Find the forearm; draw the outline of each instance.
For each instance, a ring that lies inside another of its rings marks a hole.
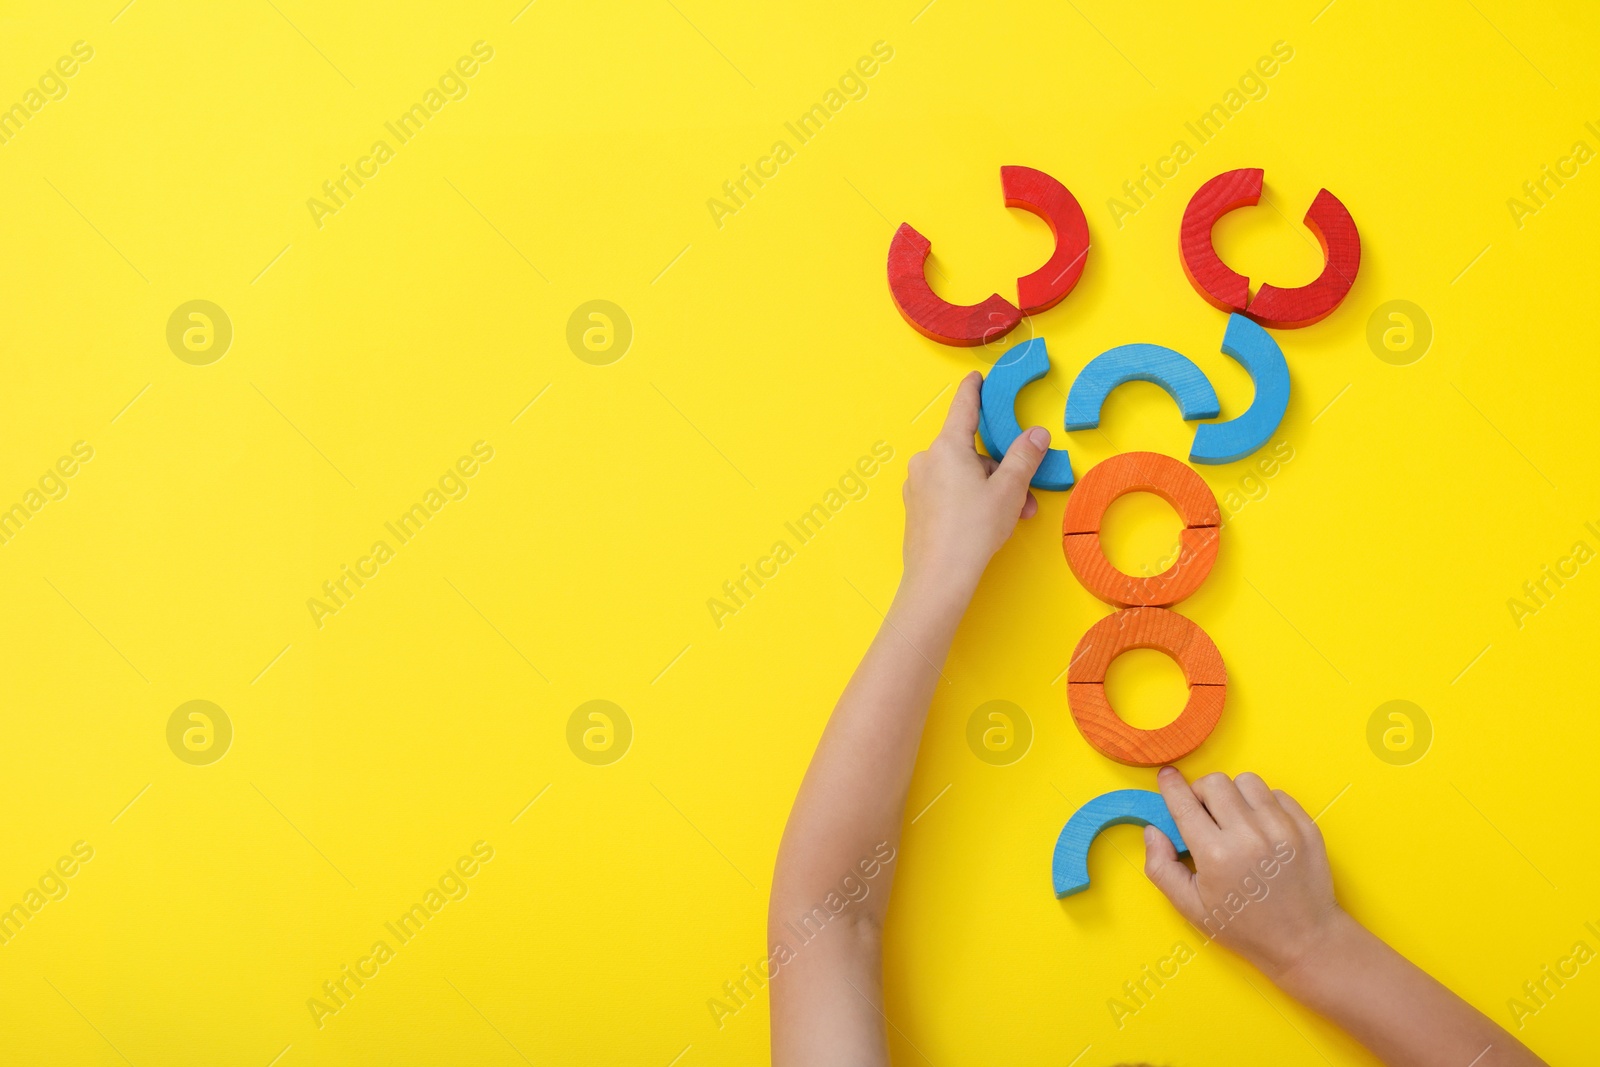
[[[1521,1043],[1347,915],[1343,915],[1321,946],[1289,972],[1269,976],[1289,995],[1342,1027],[1390,1067],[1531,1067],[1544,1063]]]
[[[1013,532],[1017,522],[1038,510],[1027,486],[1048,448],[1049,433],[1037,428],[1019,437],[1000,464],[974,451],[980,405],[980,375],[972,373],[958,387],[945,425],[928,449],[910,458],[906,485],[905,575],[881,628],[837,703],[802,782],[778,850],[768,917],[769,945],[775,968],[770,986],[774,1067],[887,1067],[888,1051],[881,1003],[882,927],[886,915],[905,804],[927,713],[958,624],[990,559]]]
[[[969,582],[937,584],[909,576],[903,582],[878,633],[834,709],[802,783],[780,845],[772,892],[772,921],[781,922],[792,910],[808,911],[885,842],[897,851],[905,801],[927,712],[955,632],[973,589]],[[887,907],[887,876],[860,902],[851,906],[852,919],[881,923]]]

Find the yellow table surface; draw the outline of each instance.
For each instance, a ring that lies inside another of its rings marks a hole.
[[[1600,936],[1594,811],[1600,515],[1595,430],[1600,14],[1581,4],[1306,2],[1226,6],[942,1],[785,7],[692,0],[424,4],[68,0],[6,7],[0,28],[1,185],[0,494],[0,585],[7,680],[0,768],[0,1020],[7,1062],[35,1064],[753,1064],[767,1057],[767,999],[712,1004],[762,956],[766,890],[783,820],[827,714],[895,589],[905,460],[935,434],[954,380],[1000,355],[926,342],[896,315],[883,280],[889,235],[908,220],[933,240],[936,290],[958,303],[1007,294],[1050,253],[1045,224],[1002,205],[997,168],[1026,163],[1063,180],[1087,212],[1094,247],[1077,291],[1006,340],[1046,337],[1055,367],[1019,404],[1023,419],[1057,427],[1072,375],[1108,346],[1146,340],[1190,355],[1234,414],[1250,403],[1250,379],[1218,350],[1225,318],[1195,295],[1176,260],[1178,221],[1193,190],[1224,169],[1264,166],[1269,204],[1229,215],[1214,236],[1228,262],[1257,281],[1303,285],[1322,265],[1301,214],[1324,185],[1348,204],[1363,237],[1361,274],[1340,310],[1312,328],[1278,332],[1294,385],[1270,478],[1247,461],[1200,471],[1229,512],[1216,571],[1182,610],[1212,635],[1231,673],[1226,715],[1185,772],[1256,770],[1319,812],[1346,907],[1553,1062],[1579,1063],[1592,1049],[1600,970],[1589,964],[1533,1009],[1523,986]],[[1090,749],[1067,716],[1061,675],[1075,641],[1107,609],[1072,580],[1058,545],[1064,495],[1050,493],[992,566],[944,669],[911,792],[887,939],[887,1008],[897,1063],[1364,1065],[1363,1051],[1186,926],[1143,877],[1137,828],[1110,830],[1091,853],[1092,889],[1063,903],[1051,895],[1048,860],[1060,825],[1088,797],[1155,781]],[[1185,456],[1192,432],[1155,385],[1115,392],[1100,432],[1062,433],[1077,470],[1133,448]],[[1153,726],[1177,711],[1177,670],[1148,651],[1118,662],[1111,693],[1130,721]],[[1108,519],[1112,557],[1130,568],[1157,563],[1177,529],[1164,505],[1137,497]],[[1022,708],[1032,741],[1009,765],[980,761],[966,739],[973,710],[996,699]],[[1393,699],[1414,703],[1410,752],[1368,746],[1368,719]],[[1195,956],[1131,1014],[1110,1003],[1180,942]],[[782,541],[789,557],[731,613],[709,605]],[[1392,300],[1415,304],[1432,344],[1382,346]],[[821,503],[829,521],[804,543],[785,526]],[[805,140],[789,127],[821,105]]]

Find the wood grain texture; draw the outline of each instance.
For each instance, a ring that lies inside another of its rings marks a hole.
[[[954,305],[935,295],[926,279],[925,265],[932,243],[908,224],[902,224],[893,237],[887,258],[887,278],[892,299],[904,319],[923,336],[947,345],[969,347],[992,341],[1006,334],[1020,322],[1022,312],[996,293],[977,305]]]
[[[1098,533],[1069,534],[1064,537],[1064,548],[1068,564],[1077,580],[1093,595],[1114,606],[1170,606],[1192,595],[1207,578],[1217,558],[1220,527],[1185,527],[1180,533],[1180,546],[1177,558],[1166,570],[1156,575],[1132,576],[1115,567],[1105,555]]]
[[[1262,168],[1245,168],[1224,172],[1204,183],[1194,194],[1185,208],[1180,228],[1180,257],[1186,277],[1201,296],[1214,307],[1229,312],[1244,311],[1249,301],[1249,280],[1226,265],[1217,254],[1212,243],[1212,227],[1222,215],[1239,207],[1257,205],[1262,191],[1263,173]]]
[[[1116,387],[1131,381],[1142,381],[1160,385],[1178,404],[1182,418],[1187,421],[1216,418],[1220,413],[1220,402],[1208,378],[1194,362],[1171,348],[1147,343],[1119,345],[1096,356],[1080,370],[1069,390],[1065,413],[1065,428],[1071,432],[1098,427],[1104,401]]]
[[[1076,647],[1068,673],[1068,706],[1077,727],[1093,748],[1112,759],[1132,766],[1155,766],[1173,762],[1194,751],[1216,727],[1226,702],[1227,672],[1216,646],[1195,622],[1161,607],[1131,607],[1113,613],[1092,626]],[[1137,648],[1156,649],[1173,658],[1183,671],[1190,690],[1183,709],[1174,721],[1154,730],[1139,729],[1119,718],[1105,691],[1105,678],[1110,664],[1120,653]]]
[[[1243,313],[1262,326],[1281,329],[1301,328],[1321,320],[1337,308],[1351,289],[1360,266],[1361,253],[1358,229],[1344,204],[1325,188],[1320,190],[1303,220],[1316,235],[1324,253],[1324,267],[1318,278],[1306,285],[1287,289],[1264,283],[1252,299],[1249,293],[1249,279],[1226,266],[1216,252],[1212,240],[1212,227],[1222,215],[1239,207],[1258,204],[1262,190],[1263,172],[1259,167],[1226,171],[1200,186],[1186,207],[1180,229],[1180,257],[1186,277],[1205,301],[1222,310]]]
[[[1289,371],[1281,349],[1267,331],[1241,314],[1231,314],[1220,350],[1243,365],[1254,382],[1254,394],[1250,408],[1229,421],[1205,424],[1197,427],[1189,458],[1194,463],[1223,464],[1234,462],[1255,452],[1269,440],[1281,422],[1291,395]]]
[[[1022,431],[1015,413],[1015,399],[1023,386],[1044,376],[1050,367],[1044,338],[1034,338],[1011,347],[996,363],[984,380],[981,389],[980,435],[986,450],[996,460],[1002,459]],[[1074,484],[1074,475],[1067,450],[1051,447],[1029,483],[1035,488],[1054,491],[1066,490]]]
[[[1007,207],[1022,208],[1039,216],[1049,225],[1055,240],[1055,248],[1049,260],[1035,272],[1018,279],[1018,302],[1022,314],[1029,315],[1044,311],[1058,304],[1076,285],[1084,270],[1090,245],[1087,222],[1080,204],[1067,188],[1049,174],[1027,167],[1005,166],[1001,167],[1002,189]]]
[[[1173,763],[1190,754],[1204,742],[1220,720],[1226,697],[1226,685],[1193,685],[1183,710],[1173,722],[1153,730],[1143,730],[1132,726],[1120,718],[1107,700],[1103,683],[1068,685],[1069,707],[1080,733],[1100,753],[1116,761],[1130,766],[1151,767]]]
[[[1132,649],[1147,648],[1163,652],[1178,662],[1189,686],[1226,686],[1225,665],[1214,643],[1198,625],[1186,617],[1164,608],[1139,606],[1121,609],[1099,620],[1082,637],[1074,651],[1068,674],[1068,684],[1103,684],[1111,662],[1119,655]]]
[[[1084,475],[1068,500],[1063,519],[1063,535],[1099,532],[1104,512],[1115,499],[1129,492],[1149,492],[1161,497],[1178,512],[1186,528],[1220,526],[1220,508],[1214,495],[1199,475],[1180,461],[1162,454],[1149,452],[1129,452],[1116,455],[1099,463]]]
[[[1361,251],[1359,234],[1353,219],[1341,201],[1325,188],[1319,191],[1304,219],[1305,224],[1316,234],[1325,256],[1324,268],[1317,279],[1304,286],[1286,289],[1264,283],[1245,312],[1263,326],[1282,329],[1299,328],[1318,322],[1337,308],[1351,289],[1360,266]]]
[[[1088,854],[1094,839],[1110,826],[1129,824],[1154,826],[1167,836],[1180,857],[1190,852],[1160,793],[1149,790],[1124,789],[1109,792],[1085,802],[1068,820],[1058,837],[1052,858],[1052,881],[1057,898],[1081,892],[1089,887]]]

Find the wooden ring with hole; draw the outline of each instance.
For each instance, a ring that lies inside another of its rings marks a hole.
[[[1209,487],[1190,467],[1168,456],[1147,452],[1129,452],[1104,460],[1084,475],[1069,498],[1063,518],[1063,550],[1072,573],[1095,596],[1115,606],[1169,606],[1193,594],[1206,579],[1218,554],[1221,510]],[[1100,541],[1100,525],[1107,507],[1120,496],[1139,491],[1157,494],[1178,512],[1183,522],[1178,559],[1163,573],[1144,577],[1130,576],[1113,566],[1107,558]]]
[[[1180,259],[1185,275],[1202,298],[1215,307],[1230,313],[1242,313],[1264,327],[1288,329],[1310,326],[1333,312],[1349,293],[1360,267],[1361,253],[1359,231],[1344,204],[1326,188],[1320,190],[1303,220],[1316,236],[1324,257],[1324,268],[1316,279],[1304,286],[1285,288],[1264,283],[1252,298],[1249,292],[1249,279],[1225,265],[1212,244],[1212,229],[1221,216],[1238,208],[1259,204],[1263,187],[1263,171],[1259,168],[1242,168],[1221,173],[1200,186],[1186,206],[1180,226]]]
[[[1068,705],[1076,726],[1093,748],[1115,761],[1134,766],[1157,766],[1174,762],[1195,750],[1217,726],[1225,703],[1227,686],[1225,665],[1214,643],[1195,622],[1164,608],[1134,607],[1122,609],[1098,621],[1080,640],[1068,670]],[[1176,720],[1152,731],[1128,725],[1110,705],[1104,683],[1111,662],[1123,652],[1141,648],[1157,649],[1177,661],[1189,687],[1188,699]]]

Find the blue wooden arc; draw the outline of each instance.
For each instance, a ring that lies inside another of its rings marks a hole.
[[[1068,431],[1091,429],[1099,425],[1101,410],[1110,392],[1118,386],[1131,381],[1144,381],[1159,385],[1173,397],[1185,421],[1214,418],[1220,414],[1220,404],[1211,383],[1195,363],[1173,349],[1151,344],[1137,343],[1114,347],[1093,358],[1080,372],[1071,386],[1066,407],[1065,426]]]
[[[1194,463],[1225,464],[1245,458],[1263,446],[1277,429],[1286,410],[1290,394],[1289,371],[1281,349],[1266,330],[1240,313],[1229,316],[1221,351],[1243,365],[1253,380],[1255,392],[1251,405],[1245,412],[1230,420],[1198,426],[1189,459]]]
[[[1001,460],[1022,431],[1015,413],[1015,401],[1022,387],[1044,376],[1051,366],[1043,338],[1034,338],[1012,347],[993,366],[982,385],[979,432],[986,449],[995,460]],[[1030,484],[1039,489],[1057,491],[1069,489],[1075,482],[1068,451],[1050,447]]]
[[[1124,824],[1153,825],[1168,837],[1180,856],[1189,851],[1160,793],[1148,790],[1124,789],[1106,793],[1085,803],[1065,824],[1055,846],[1052,869],[1054,887],[1057,898],[1079,893],[1089,887],[1087,856],[1092,841],[1107,827]]]

